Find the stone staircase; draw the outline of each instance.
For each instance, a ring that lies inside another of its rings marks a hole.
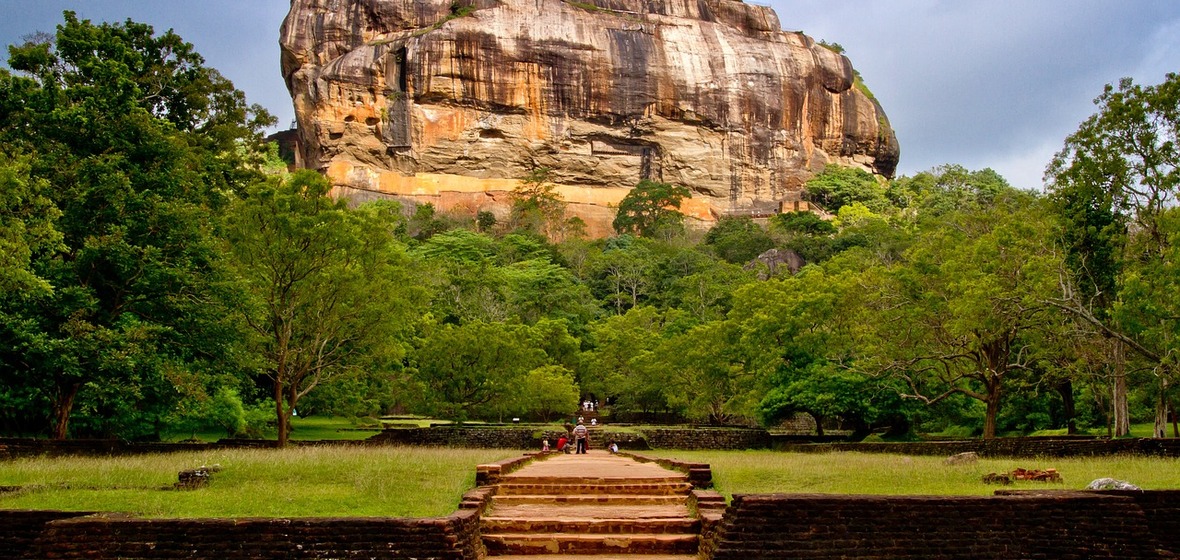
[[[501,559],[523,558],[541,560],[549,556],[603,558],[634,558],[638,560],[689,560],[697,557],[701,524],[689,511],[688,501],[692,488],[685,475],[597,451],[584,455],[563,455],[544,460],[502,478],[489,509],[482,517],[481,535],[490,557]]]

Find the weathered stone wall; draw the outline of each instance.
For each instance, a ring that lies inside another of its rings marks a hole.
[[[690,429],[660,429],[644,430],[644,435],[649,446],[654,449],[703,449],[726,450],[757,449],[767,448],[770,444],[770,436],[767,431],[759,429],[707,428],[692,428]]]
[[[1030,437],[1026,438],[999,438],[991,440],[971,440],[936,442],[854,443],[800,444],[773,437],[773,448],[782,451],[824,453],[835,451],[849,451],[871,453],[888,453],[906,455],[922,455],[945,456],[966,452],[975,452],[982,456],[999,457],[1030,457],[1037,456],[1058,457],[1081,456],[1101,456],[1124,453],[1152,456],[1180,457],[1180,439],[1149,439],[1049,438]]]
[[[35,541],[45,530],[46,524],[58,520],[90,515],[90,512],[77,512],[22,510],[0,510],[0,559],[25,558],[32,548]]]
[[[795,558],[822,559],[964,559],[1029,558],[1144,559],[1161,557],[1144,512],[1131,497],[1076,492],[1059,494],[980,497],[801,495],[735,495],[712,541],[703,544],[715,560],[745,560]]]
[[[479,514],[474,510],[462,510],[447,517],[422,519],[394,518],[236,519],[116,519],[86,517],[50,522],[27,556],[33,558],[108,560],[130,558],[149,559],[203,558],[232,560],[245,559],[295,559],[330,558],[475,560],[480,557]]]

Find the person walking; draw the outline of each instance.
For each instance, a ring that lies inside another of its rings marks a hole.
[[[588,430],[583,421],[579,418],[577,425],[574,429],[575,440],[576,444],[576,454],[583,454],[587,453],[588,441]]]

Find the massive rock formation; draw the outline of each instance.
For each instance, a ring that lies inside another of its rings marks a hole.
[[[801,185],[828,162],[859,166],[887,176],[893,173],[900,151],[881,107],[855,83],[850,60],[800,33],[783,32],[773,10],[732,0],[331,0],[294,0],[281,32],[282,70],[295,103],[303,165],[324,170],[341,194],[364,198],[377,194],[433,203],[442,207],[505,211],[508,192],[533,168],[549,167],[558,191],[595,234],[608,234],[614,205],[643,177],[690,187],[694,195],[681,210],[704,222],[729,214],[766,215],[798,200]]]

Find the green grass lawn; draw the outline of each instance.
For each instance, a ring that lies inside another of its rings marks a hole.
[[[327,446],[278,450],[227,450],[118,457],[29,458],[0,462],[0,485],[27,487],[15,493],[0,493],[0,509],[49,509],[124,512],[145,517],[266,517],[389,516],[426,517],[453,513],[463,493],[474,487],[475,465],[520,455],[521,451],[502,450]],[[207,488],[188,491],[167,490],[177,479],[177,471],[215,464],[222,466]]]
[[[981,477],[989,472],[1007,472],[1019,467],[1029,469],[1057,468],[1064,480],[1063,485],[1019,481],[1005,489],[1082,489],[1096,478],[1111,477],[1129,481],[1145,489],[1180,489],[1180,459],[1172,459],[1129,456],[1062,458],[983,459],[973,465],[945,466],[943,457],[923,457],[851,452],[818,454],[765,451],[662,451],[643,452],[655,456],[710,463],[716,489],[730,497],[734,494],[763,493],[815,493],[941,495],[989,495],[1001,486],[982,484]]]

